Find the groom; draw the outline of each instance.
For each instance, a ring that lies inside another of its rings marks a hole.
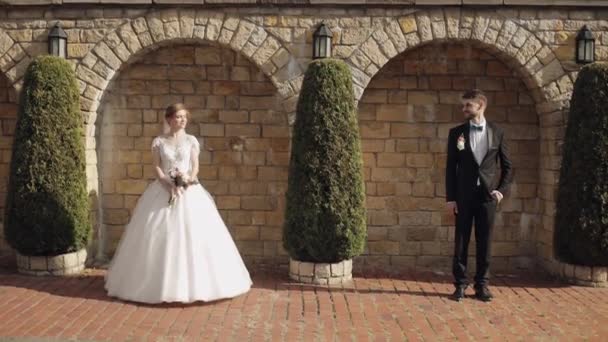
[[[460,301],[464,298],[465,290],[468,285],[466,272],[467,268],[468,247],[471,234],[473,221],[475,222],[476,261],[475,297],[483,301],[491,301],[493,297],[488,288],[489,268],[491,253],[490,247],[496,207],[508,190],[512,179],[512,170],[503,130],[494,124],[486,121],[484,115],[487,105],[487,99],[481,90],[475,89],[464,93],[461,98],[462,110],[467,121],[450,130],[448,140],[446,174],[446,193],[448,210],[456,216],[455,248],[453,262],[453,271],[455,290],[453,300]]]

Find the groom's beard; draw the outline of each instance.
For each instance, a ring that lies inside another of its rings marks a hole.
[[[480,116],[480,115],[481,114],[468,111],[465,111],[463,112],[466,120],[471,120]]]

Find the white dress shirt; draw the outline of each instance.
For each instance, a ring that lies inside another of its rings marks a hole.
[[[469,136],[471,148],[478,165],[480,165],[488,151],[488,137],[485,119],[480,125],[475,124],[472,122],[470,122],[470,132]],[[481,127],[481,130],[475,128],[477,127]]]
[[[470,121],[470,134],[469,132],[470,145],[476,162],[480,165],[488,151],[489,146],[488,141],[487,127],[485,119],[478,125]],[[478,177],[477,185],[480,185],[480,181]],[[481,127],[481,129],[476,129],[476,127]]]

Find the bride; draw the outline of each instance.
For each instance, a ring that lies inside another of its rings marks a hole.
[[[189,113],[183,104],[173,104],[166,109],[165,118],[170,128],[168,133],[155,138],[152,143],[152,151],[157,180],[149,186],[138,201],[105,277],[105,287],[109,295],[127,300],[146,303],[210,301],[238,296],[248,291],[252,283],[248,272],[211,196],[197,181],[200,145],[195,137],[185,133]]]

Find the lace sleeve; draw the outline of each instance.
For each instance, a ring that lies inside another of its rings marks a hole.
[[[198,140],[195,136],[190,136],[191,145],[193,150],[197,152],[197,153],[200,152],[200,144]]]
[[[159,149],[161,145],[161,141],[160,137],[157,137],[153,139],[151,146],[152,151],[155,151]]]

